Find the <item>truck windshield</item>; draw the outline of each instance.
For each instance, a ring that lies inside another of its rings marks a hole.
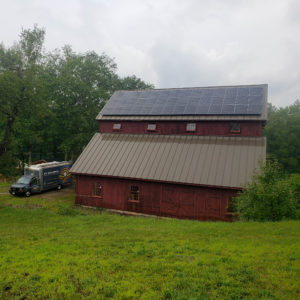
[[[28,177],[22,176],[22,177],[18,179],[17,183],[24,184],[29,184],[31,179],[32,178]]]

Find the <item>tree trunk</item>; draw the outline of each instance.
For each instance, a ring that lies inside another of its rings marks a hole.
[[[31,150],[28,154],[29,155],[28,162],[29,167],[32,163],[32,154]]]
[[[0,144],[0,159],[1,161],[7,152],[10,139],[13,129],[13,126],[15,121],[15,117],[9,116],[7,121],[4,136],[2,141]]]

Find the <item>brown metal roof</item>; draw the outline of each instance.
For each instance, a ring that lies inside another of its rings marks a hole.
[[[162,135],[105,134],[96,133],[88,145],[72,167],[71,172],[75,174],[86,174],[149,180],[226,187],[239,188],[243,186],[245,182],[251,179],[254,170],[260,160],[265,160],[266,150],[266,137],[228,137],[206,136]]]

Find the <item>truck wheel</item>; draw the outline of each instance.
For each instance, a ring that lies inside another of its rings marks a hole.
[[[57,190],[61,190],[62,189],[62,185],[60,184],[57,186]]]
[[[26,191],[25,194],[26,197],[28,197],[32,194],[31,193],[30,191]]]

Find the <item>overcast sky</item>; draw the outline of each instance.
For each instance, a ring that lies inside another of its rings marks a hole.
[[[7,47],[17,40],[22,28],[32,28],[35,23],[46,29],[45,47],[49,51],[67,44],[71,45],[75,51],[82,52],[93,50],[100,54],[104,52],[116,60],[119,75],[125,76],[134,74],[147,82],[155,84],[157,88],[250,84],[269,83],[269,102],[277,106],[285,106],[293,103],[296,99],[300,99],[300,0],[123,0],[0,0],[0,39]]]

